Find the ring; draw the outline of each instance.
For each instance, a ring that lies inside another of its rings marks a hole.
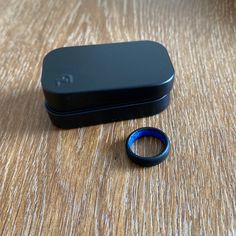
[[[150,127],[143,127],[145,128],[141,128],[137,129],[131,133],[128,137],[126,141],[126,151],[128,155],[129,158],[134,162],[139,165],[148,167],[151,166],[157,165],[159,164],[166,159],[170,151],[170,141],[166,134],[162,131],[156,128]],[[142,137],[153,137],[158,139],[163,143],[164,147],[162,151],[158,154],[154,156],[150,157],[145,157],[139,156],[132,151],[131,147],[135,141]]]

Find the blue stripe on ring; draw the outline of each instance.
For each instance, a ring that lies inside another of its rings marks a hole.
[[[143,128],[143,129],[138,130],[132,134],[129,138],[128,143],[128,145],[131,149],[132,144],[138,139],[142,137],[153,137],[159,139],[165,146],[167,141],[165,135],[161,134],[163,133],[158,132],[158,130],[154,129],[146,128],[148,129]]]
[[[126,141],[126,151],[128,155],[129,158],[134,162],[139,165],[148,167],[160,164],[162,162],[166,159],[169,154],[170,150],[170,143],[169,139],[166,134],[162,131],[156,128],[150,127],[143,127],[145,128],[140,128],[132,132],[128,137]],[[145,136],[148,137],[153,137],[159,139],[164,145],[164,147],[162,151],[158,154],[154,156],[150,157],[145,157],[139,156],[132,151],[131,148],[132,144],[138,139]]]

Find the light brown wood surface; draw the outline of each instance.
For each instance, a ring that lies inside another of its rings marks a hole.
[[[232,0],[159,0],[96,0],[72,1],[54,0],[0,0],[0,190],[0,235],[232,235],[236,235],[236,187],[236,160],[235,156],[236,112],[236,2]],[[158,41],[167,47],[176,72],[176,78],[172,94],[172,100],[169,108],[157,116],[70,130],[60,130],[52,125],[44,108],[44,97],[40,86],[41,66],[44,55],[56,47],[137,40],[146,39]],[[160,128],[168,134],[172,143],[171,153],[167,160],[159,166],[148,168],[141,168],[132,163],[126,156],[124,142],[130,131],[143,126],[152,126]]]

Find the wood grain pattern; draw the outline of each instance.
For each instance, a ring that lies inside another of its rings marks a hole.
[[[121,0],[117,1],[99,0],[75,1],[31,0],[0,0],[0,187],[0,235],[7,235],[236,235],[236,206],[235,202],[236,190],[235,136],[236,132],[236,102],[236,0],[175,0]],[[176,71],[176,79],[172,95],[172,102],[167,110],[157,116],[65,131],[53,127],[45,111],[40,83],[41,64],[44,55],[56,47],[148,39],[161,42],[167,47]],[[125,153],[124,141],[130,132],[141,126],[157,126],[168,134],[172,142],[171,154],[165,162],[155,168],[141,168],[130,162]]]

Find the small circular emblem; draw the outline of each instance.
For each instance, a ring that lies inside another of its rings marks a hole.
[[[74,80],[72,75],[70,74],[61,74],[56,80],[56,84],[59,88],[60,87],[64,85],[65,86],[73,83]]]

